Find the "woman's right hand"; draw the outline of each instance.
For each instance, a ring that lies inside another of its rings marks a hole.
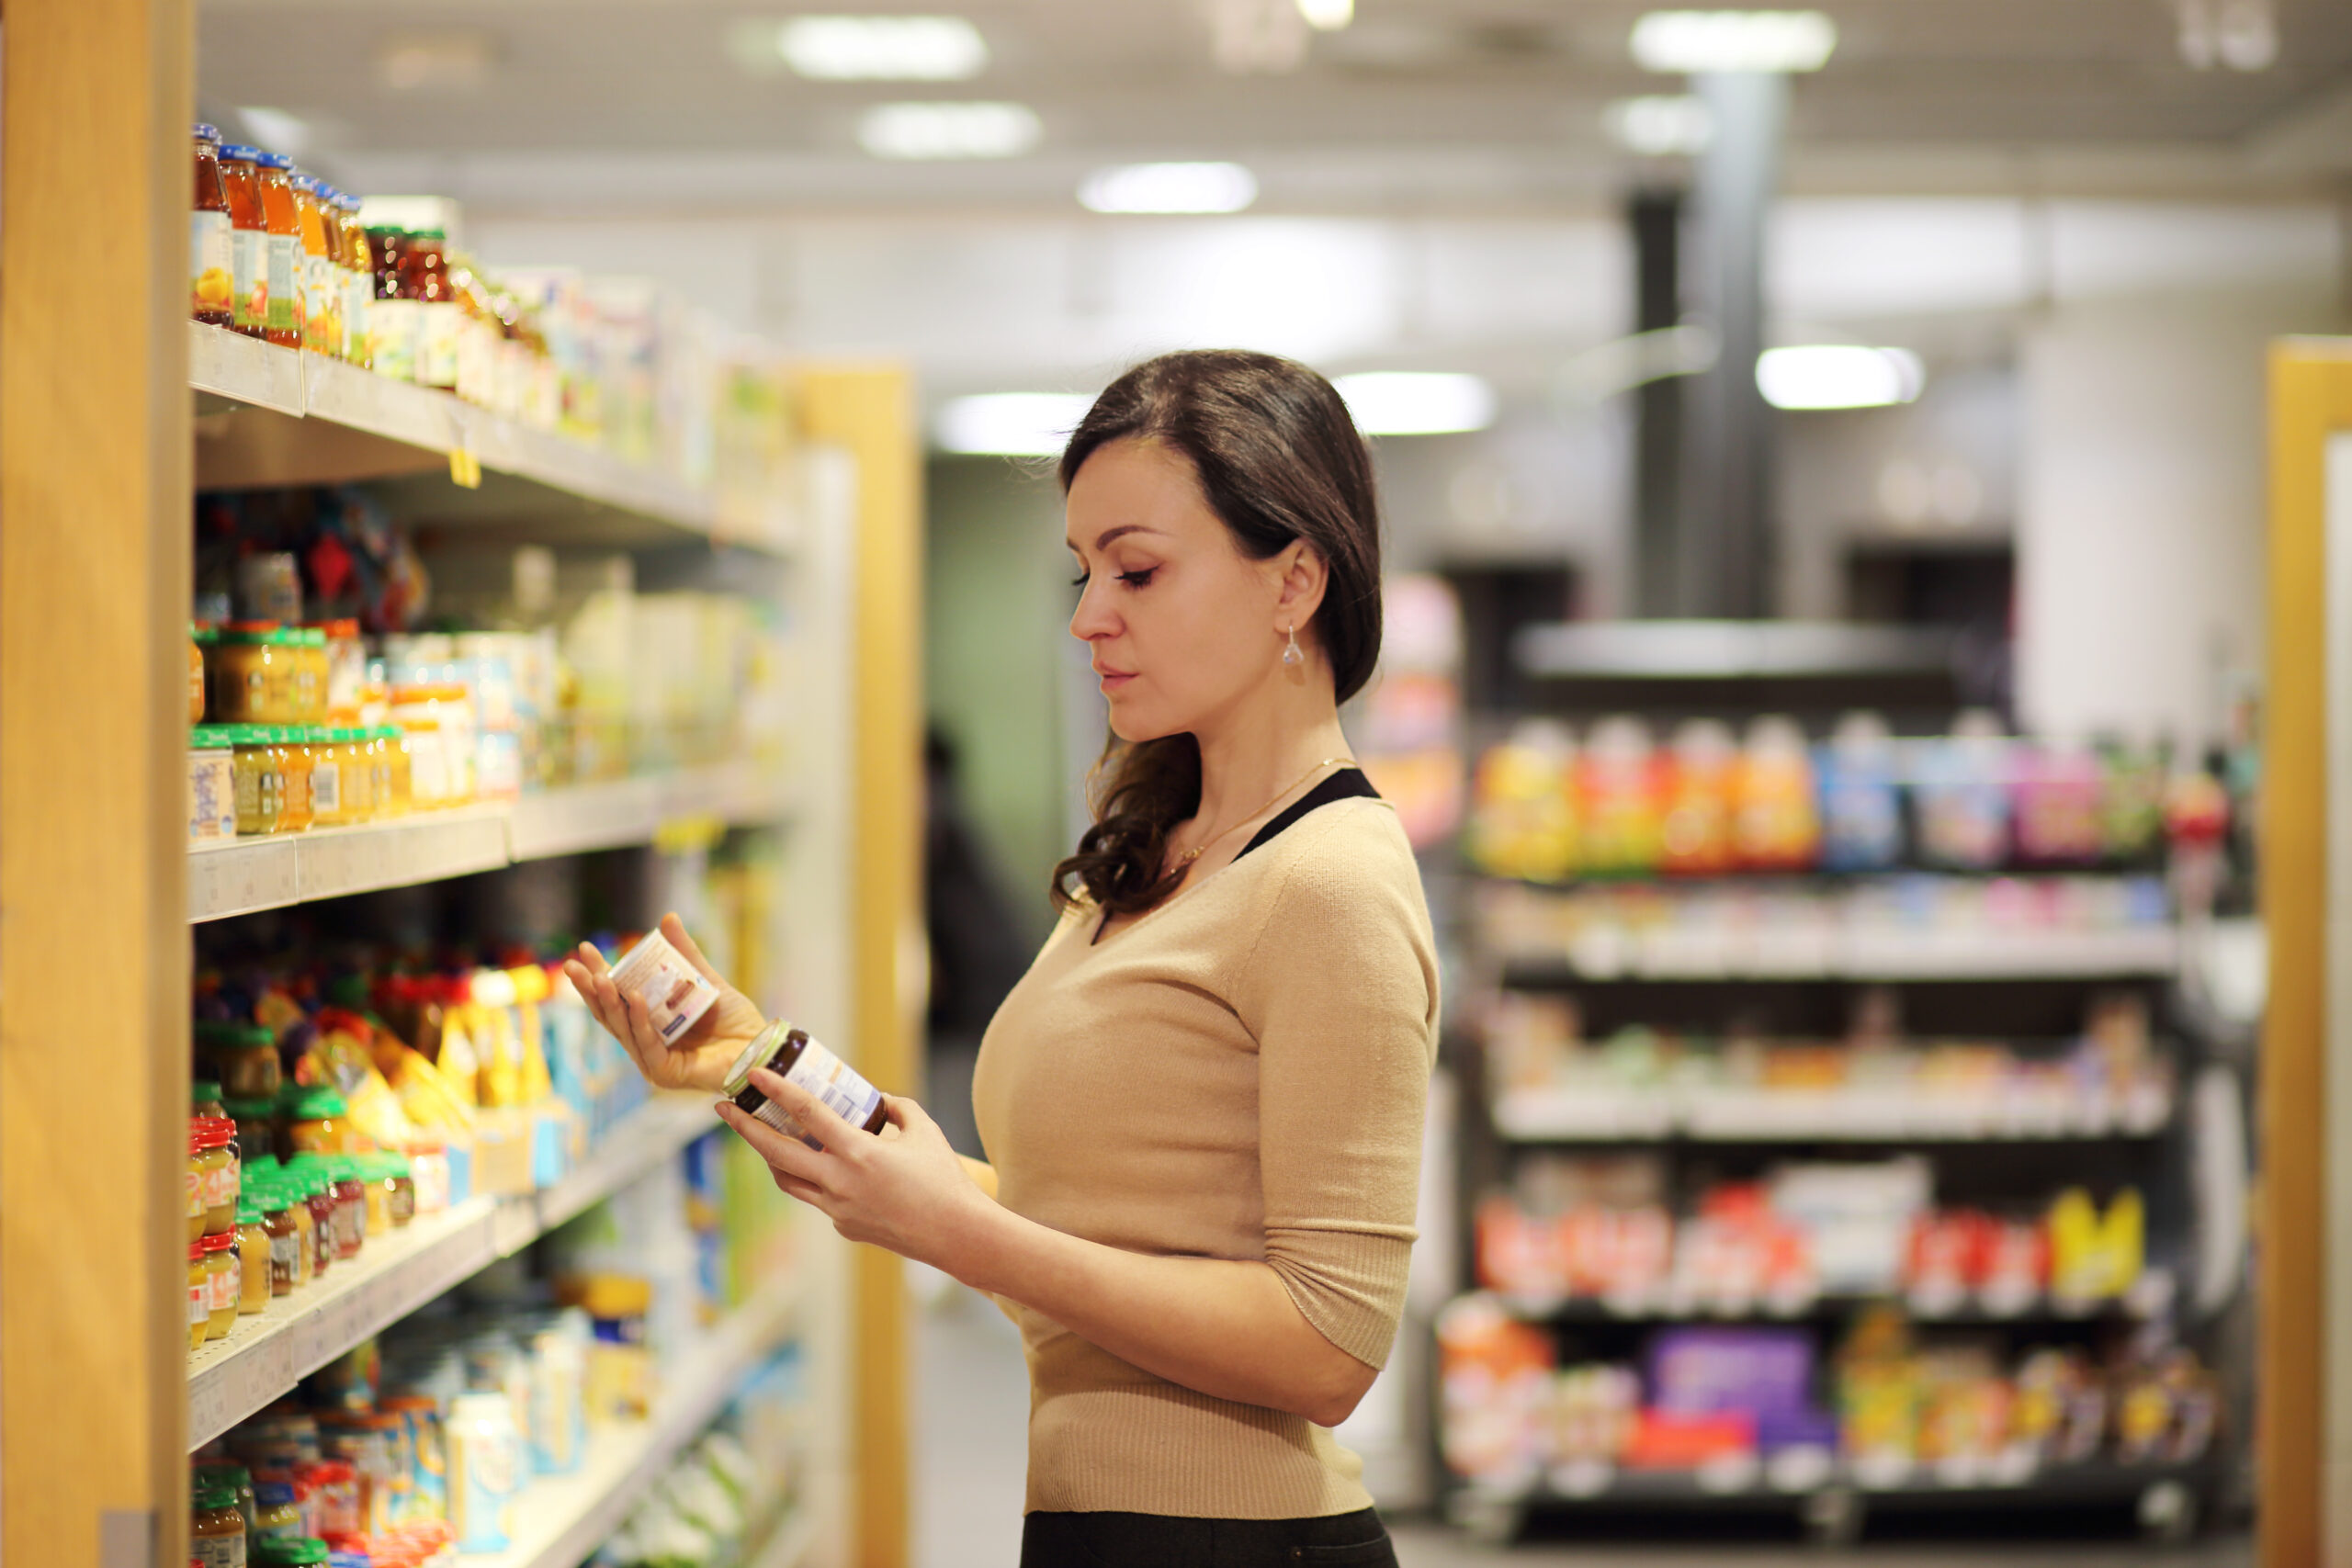
[[[567,977],[601,1025],[621,1042],[643,1077],[656,1088],[719,1094],[731,1064],[766,1023],[758,1008],[709,964],[674,912],[661,919],[660,931],[681,956],[720,991],[719,999],[695,1024],[673,1041],[664,1042],[650,1023],[640,998],[622,991],[610,977],[610,969],[596,948],[584,942],[564,966]]]

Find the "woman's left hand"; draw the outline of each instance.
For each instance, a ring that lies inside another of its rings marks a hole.
[[[954,1274],[953,1258],[972,1235],[982,1209],[993,1206],[972,1180],[942,1131],[915,1100],[885,1095],[888,1125],[879,1136],[851,1126],[827,1105],[772,1071],[760,1067],[752,1073],[752,1083],[797,1120],[824,1147],[815,1150],[722,1100],[718,1113],[766,1160],[778,1189],[824,1212],[845,1239],[874,1244]]]

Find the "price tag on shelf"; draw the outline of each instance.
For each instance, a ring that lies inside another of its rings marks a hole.
[[[475,490],[481,487],[482,480],[482,469],[478,458],[469,449],[453,448],[448,455],[450,476],[453,482],[462,488]]]

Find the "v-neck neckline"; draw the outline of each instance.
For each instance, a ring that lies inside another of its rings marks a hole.
[[[1089,952],[1099,950],[1210,883],[1321,807],[1350,798],[1383,799],[1358,766],[1349,766],[1333,773],[1262,824],[1239,852],[1196,884],[1189,878],[1167,897],[1114,931],[1107,930],[1112,915],[1103,911],[1088,943]]]

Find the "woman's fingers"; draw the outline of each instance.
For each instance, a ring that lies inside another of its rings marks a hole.
[[[807,1145],[745,1112],[729,1100],[718,1103],[718,1114],[775,1171],[792,1177],[822,1192],[826,1156],[822,1151],[810,1149]]]
[[[772,1179],[776,1188],[787,1195],[821,1211],[825,1209],[826,1192],[813,1184],[800,1179],[775,1168],[770,1168]]]
[[[662,933],[673,948],[706,978],[724,991],[732,989],[731,984],[709,964],[697,944],[686,931],[680,917],[673,912],[663,915],[659,923]]]
[[[753,1069],[750,1080],[766,1095],[788,1111],[825,1150],[854,1160],[864,1154],[862,1140],[868,1135],[853,1127],[822,1100],[766,1067]]]

